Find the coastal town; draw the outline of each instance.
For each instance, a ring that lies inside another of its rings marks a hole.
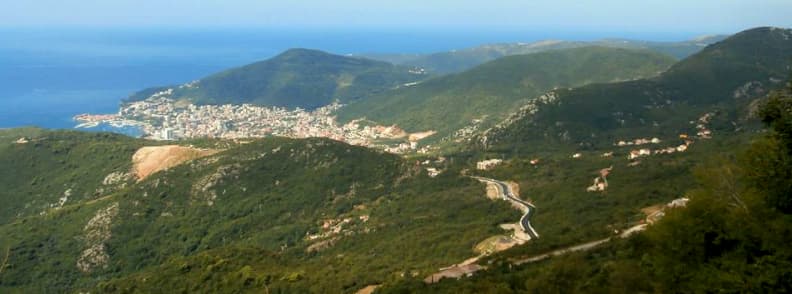
[[[333,113],[344,105],[337,102],[311,111],[298,108],[292,110],[280,107],[265,107],[248,104],[198,105],[170,99],[174,90],[170,89],[153,94],[145,100],[123,104],[117,114],[80,114],[73,118],[79,123],[75,128],[91,128],[103,124],[118,128],[134,127],[140,130],[144,138],[158,140],[176,140],[194,138],[211,138],[234,139],[276,136],[295,138],[323,137],[345,142],[351,144],[377,148],[393,153],[426,153],[431,150],[431,146],[419,146],[419,141],[427,135],[409,134],[396,126],[382,126],[358,120],[351,121],[345,124],[339,124]]]

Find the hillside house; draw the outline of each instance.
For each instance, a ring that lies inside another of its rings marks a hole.
[[[503,160],[501,159],[488,159],[490,160],[486,160],[478,162],[477,163],[477,169],[480,170],[488,170],[493,168],[497,166],[498,165],[502,164]]]

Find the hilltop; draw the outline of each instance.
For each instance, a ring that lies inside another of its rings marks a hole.
[[[127,101],[143,100],[158,92],[173,89],[170,98],[188,101],[197,104],[240,104],[247,103],[266,106],[312,109],[330,104],[334,101],[349,102],[407,83],[425,79],[425,74],[406,67],[395,66],[385,62],[337,55],[311,49],[291,49],[267,60],[224,71],[184,85],[169,87],[157,87],[143,90],[130,96]]]
[[[601,47],[584,47],[522,55],[508,56],[479,66],[466,72],[430,79],[412,86],[387,91],[357,103],[352,103],[339,111],[339,119],[348,120],[364,117],[382,124],[396,124],[409,131],[434,130],[446,135],[466,126],[476,119],[498,120],[527,101],[555,88],[575,87],[593,83],[606,83],[654,76],[668,68],[675,60],[671,57],[648,51]]]
[[[723,35],[704,36],[687,41],[671,42],[659,42],[623,39],[606,39],[586,42],[579,41],[546,40],[527,43],[513,43],[491,44],[457,50],[427,54],[365,54],[359,55],[365,57],[389,62],[395,64],[423,68],[431,72],[440,74],[457,73],[470,69],[478,65],[506,56],[527,54],[553,50],[595,46],[630,49],[641,49],[648,50],[682,59],[694,54],[708,45],[722,40],[728,37]]]
[[[585,146],[593,144],[610,144],[621,139],[632,137],[657,136],[664,138],[674,138],[681,134],[696,135],[696,124],[690,124],[710,112],[715,118],[715,128],[734,129],[734,123],[743,121],[749,117],[754,99],[784,85],[790,75],[789,68],[792,63],[792,31],[786,29],[768,28],[756,28],[739,33],[721,42],[709,46],[700,52],[681,61],[662,74],[654,78],[616,83],[590,85],[572,89],[562,89],[551,91],[544,96],[545,100],[535,100],[480,138],[481,143],[495,149],[510,150],[517,146],[548,146],[548,142],[563,142]]]

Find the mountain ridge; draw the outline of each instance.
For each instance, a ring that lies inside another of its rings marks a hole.
[[[157,87],[141,90],[128,98],[126,102],[146,99],[155,93],[170,89],[174,91],[167,97],[178,100],[184,100],[197,104],[237,104],[248,103],[266,106],[312,109],[330,104],[336,100],[346,102],[361,99],[373,93],[425,78],[424,74],[406,67],[395,66],[385,62],[337,55],[314,49],[295,48],[286,51],[269,59],[226,70],[183,85],[167,87]]]
[[[682,59],[693,54],[707,45],[725,39],[727,35],[708,35],[695,38],[691,40],[674,42],[661,42],[614,38],[591,41],[569,41],[549,39],[526,43],[519,42],[515,43],[499,43],[487,44],[456,50],[423,54],[357,54],[360,56],[386,61],[394,64],[420,67],[432,72],[444,74],[461,72],[492,60],[505,56],[535,53],[544,51],[575,48],[591,46],[598,46],[631,49],[645,49],[672,56],[678,59]]]
[[[341,121],[364,117],[382,124],[396,124],[410,131],[435,130],[445,135],[469,124],[471,120],[489,116],[488,120],[498,119],[526,101],[554,88],[576,87],[590,83],[600,83],[654,76],[668,67],[674,62],[673,58],[649,51],[592,46],[503,57],[461,73],[432,78],[412,86],[386,91],[358,103],[352,103],[339,111],[338,116]]]
[[[743,31],[723,41],[711,45],[699,52],[673,65],[669,70],[654,78],[610,84],[596,84],[573,89],[561,89],[549,93],[556,99],[554,103],[545,104],[529,115],[524,115],[502,127],[493,129],[478,140],[497,145],[496,141],[509,142],[497,148],[510,148],[537,140],[560,141],[575,141],[584,145],[597,141],[601,143],[615,140],[620,136],[632,136],[650,133],[670,137],[676,134],[694,132],[687,122],[711,111],[723,112],[719,119],[722,127],[729,121],[744,120],[748,114],[746,109],[753,99],[781,86],[787,80],[792,59],[792,30],[763,27]],[[605,132],[606,136],[592,137]],[[763,46],[756,46],[759,41]]]

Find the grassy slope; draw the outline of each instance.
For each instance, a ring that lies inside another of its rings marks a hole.
[[[652,76],[666,69],[674,60],[670,57],[649,52],[599,47],[588,47],[507,57],[482,65],[463,73],[428,80],[415,86],[389,91],[343,108],[339,116],[342,121],[365,116],[369,119],[387,124],[395,123],[410,131],[433,129],[445,134],[469,123],[473,119],[488,115],[493,119],[500,118],[526,101],[556,87],[573,87],[593,83],[603,83]]]

